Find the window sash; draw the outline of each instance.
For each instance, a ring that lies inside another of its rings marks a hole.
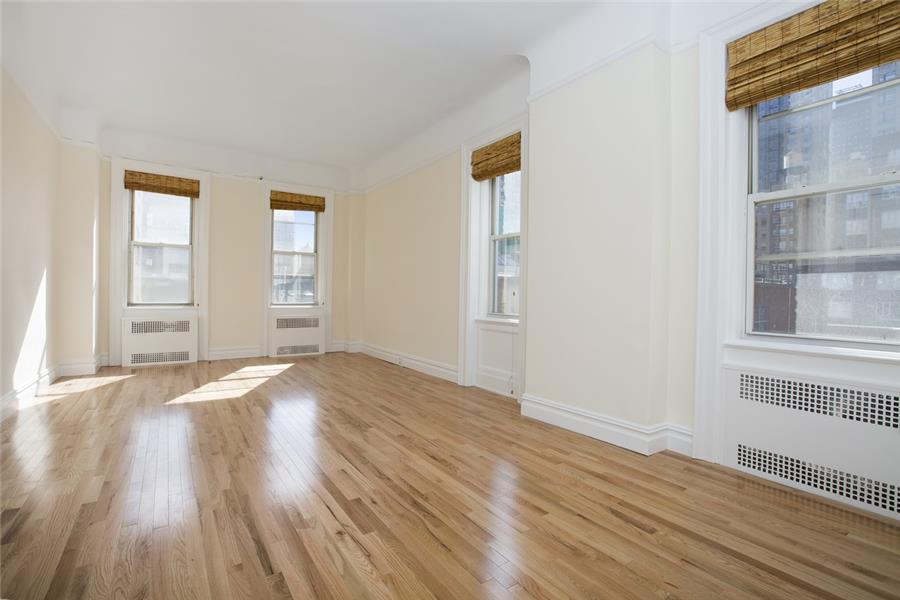
[[[497,258],[496,256],[498,241],[513,239],[519,240],[521,249],[521,233],[513,233],[515,234],[495,235],[490,236],[490,246],[489,250],[490,260],[490,278],[489,287],[490,291],[488,316],[506,318],[518,318],[521,313],[503,312],[497,311],[497,292],[499,277],[497,273]],[[519,279],[521,283],[521,266],[520,264]],[[522,290],[519,290],[520,295]]]
[[[318,253],[320,238],[319,227],[320,223],[319,212],[314,212],[315,217],[314,228],[314,246],[317,251],[311,252],[275,250],[275,209],[270,209],[270,216],[271,223],[270,232],[270,259],[269,292],[268,296],[270,305],[279,307],[290,306],[314,306],[320,304],[319,298],[320,288],[319,284],[320,276],[320,263]],[[310,256],[314,258],[314,269],[313,286],[314,292],[312,301],[295,303],[279,302],[274,301],[275,255],[290,256]]]
[[[187,244],[178,244],[138,241],[134,239],[135,227],[135,190],[127,190],[129,198],[129,224],[128,261],[127,267],[128,273],[127,306],[193,306],[195,294],[194,285],[194,245],[195,233],[194,228],[195,222],[196,198],[190,198],[191,204],[188,227],[191,242]],[[134,249],[137,247],[188,249],[188,269],[189,293],[187,302],[138,302],[134,300]]]
[[[746,216],[745,315],[744,334],[785,339],[801,339],[841,342],[863,346],[898,346],[900,342],[827,335],[755,331],[756,318],[755,310],[756,222],[755,213],[758,205],[774,201],[787,201],[834,193],[850,192],[870,188],[900,184],[900,172],[895,171],[843,181],[812,185],[767,192],[755,192],[758,181],[757,163],[758,137],[758,110],[756,105],[748,111],[750,131],[749,142],[749,169],[747,201],[745,206]],[[875,250],[866,248],[796,253],[796,258],[852,258],[883,254],[895,248],[889,247]],[[858,91],[867,94],[877,85]],[[811,104],[794,110],[799,111],[810,108]],[[899,79],[882,85],[900,83]],[[779,255],[783,260],[793,255]],[[833,102],[835,97],[822,102]],[[851,94],[846,94],[835,98],[843,98]],[[779,116],[793,111],[783,111]]]

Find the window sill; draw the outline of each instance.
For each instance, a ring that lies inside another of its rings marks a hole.
[[[268,305],[268,309],[277,311],[281,310],[285,311],[308,310],[318,310],[323,308],[325,304],[277,304],[279,305],[271,304]]]
[[[822,358],[830,358],[889,364],[900,366],[900,351],[884,350],[876,350],[841,346],[821,345],[791,341],[767,341],[745,338],[735,338],[724,342],[722,347],[743,350],[748,350],[807,356]]]
[[[520,323],[518,318],[509,318],[486,316],[488,317],[480,317],[475,319],[476,322],[492,324],[497,325],[516,326]]]

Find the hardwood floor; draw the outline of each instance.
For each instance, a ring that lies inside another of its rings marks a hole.
[[[554,598],[900,598],[900,523],[860,513],[740,473],[668,453],[645,457],[519,416],[516,402],[473,388],[463,388],[364,356],[338,353],[291,363],[266,358],[139,370],[104,369],[95,377],[57,382],[39,400],[44,403],[21,411],[2,424],[2,597],[18,600],[45,598]]]

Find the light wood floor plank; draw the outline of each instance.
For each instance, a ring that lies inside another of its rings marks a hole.
[[[900,598],[900,522],[857,511],[722,467],[666,452],[648,458],[520,416],[516,402],[477,389],[461,387],[364,356],[341,353],[295,361],[252,359],[146,369],[105,368],[95,377],[65,379],[44,391],[45,402],[8,417],[0,430],[0,597],[18,600],[43,598],[252,599],[611,598]]]

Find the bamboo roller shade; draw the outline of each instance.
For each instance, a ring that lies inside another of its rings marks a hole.
[[[521,132],[518,132],[474,151],[471,158],[471,165],[472,177],[477,181],[482,181],[521,170]]]
[[[299,210],[306,211],[325,212],[326,198],[318,196],[292,193],[272,190],[270,194],[270,208],[273,210]]]
[[[900,2],[893,0],[828,0],[822,3],[732,42],[727,45],[728,59],[726,105],[731,111],[860,72],[900,58]]]
[[[199,197],[200,181],[190,179],[133,171],[126,170],[124,176],[124,187],[127,189],[158,193],[191,197],[195,198]]]

